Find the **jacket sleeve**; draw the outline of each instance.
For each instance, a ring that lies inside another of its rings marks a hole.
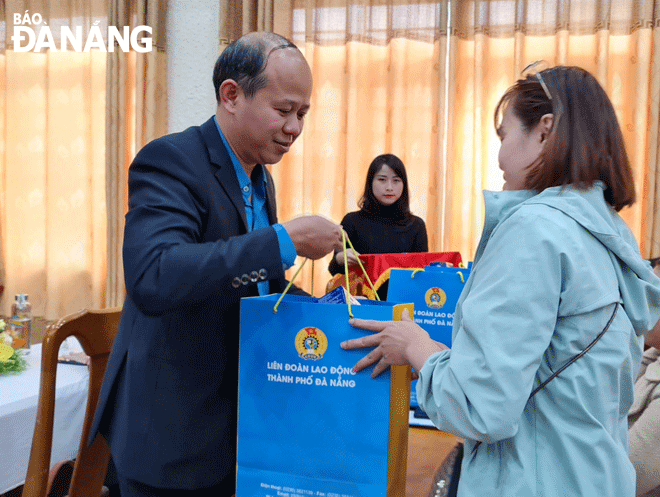
[[[430,357],[421,370],[417,390],[418,401],[438,428],[474,440],[490,443],[511,437],[517,433],[519,420],[532,389],[538,367],[549,344],[556,324],[562,283],[561,250],[557,245],[561,239],[561,227],[538,219],[533,215],[520,215],[505,220],[494,230],[480,259],[474,265],[467,294],[460,298],[455,317],[457,324],[451,350],[438,353]]]
[[[240,235],[238,212],[229,201],[207,164],[199,166],[200,157],[192,158],[173,144],[163,140],[157,140],[147,145],[135,158],[129,171],[129,209],[126,219],[123,254],[127,292],[140,310],[147,315],[159,315],[178,307],[211,298],[224,299],[239,299],[244,285],[237,285],[243,275],[267,275],[267,279],[285,277],[280,256],[272,257],[280,253],[275,231],[271,226]],[[227,198],[226,209],[214,208],[219,212],[209,213],[210,199],[213,195]]]

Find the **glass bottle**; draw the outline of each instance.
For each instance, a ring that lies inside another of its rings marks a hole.
[[[22,350],[24,354],[29,354],[31,343],[31,327],[32,321],[31,304],[29,303],[27,294],[16,294],[15,300],[12,304],[11,315],[8,325],[8,330],[13,339],[12,348]]]

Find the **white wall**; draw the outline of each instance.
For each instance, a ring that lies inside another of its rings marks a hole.
[[[216,102],[212,80],[213,66],[219,54],[219,0],[168,0],[167,44],[168,68],[168,133],[177,132],[190,126],[202,124],[216,111]]]

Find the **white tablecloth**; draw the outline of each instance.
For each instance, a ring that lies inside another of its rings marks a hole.
[[[5,376],[0,376],[0,494],[24,483],[30,454],[31,444],[35,423],[40,381],[41,344],[36,344],[31,347],[31,353],[25,356],[28,363],[28,369],[22,373]],[[76,457],[85,412],[89,377],[88,366],[58,364],[55,409],[53,446],[51,454],[51,466],[58,461]]]

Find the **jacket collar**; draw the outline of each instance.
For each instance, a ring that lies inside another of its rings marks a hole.
[[[212,117],[200,126],[200,131],[207,148],[210,162],[218,168],[215,175],[219,183],[236,208],[241,217],[244,231],[247,232],[247,219],[242,194],[236,174],[228,152],[223,142],[217,129],[214,117]],[[266,198],[269,220],[272,224],[277,222],[275,197],[273,183],[273,179],[266,167],[264,165],[263,169],[267,179]]]
[[[475,254],[474,263],[479,259],[486,245],[493,230],[500,222],[511,214],[518,206],[536,195],[536,191],[528,190],[504,191],[491,191],[483,190],[485,209],[485,215],[484,226],[481,238]]]

